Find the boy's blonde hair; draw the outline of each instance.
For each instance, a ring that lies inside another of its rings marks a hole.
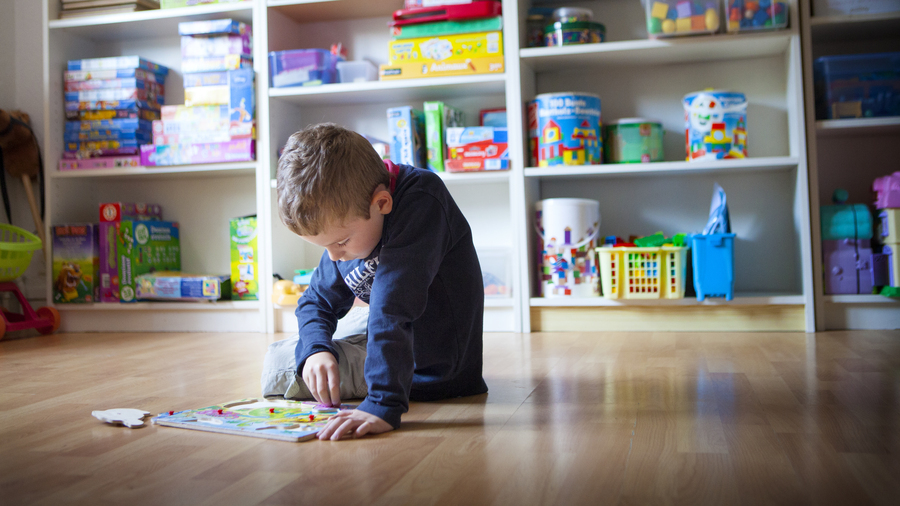
[[[326,226],[345,223],[349,219],[357,217],[368,219],[372,196],[377,187],[382,184],[389,186],[390,176],[382,160],[369,141],[357,133],[331,123],[325,123],[308,127],[290,136],[278,163],[277,178],[277,195],[280,219],[289,229],[302,236],[314,236],[323,232]]]

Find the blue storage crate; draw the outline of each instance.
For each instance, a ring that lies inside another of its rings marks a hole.
[[[734,233],[725,233],[721,234],[697,235],[691,236],[692,248],[692,260],[694,283],[697,300],[702,301],[707,297],[723,297],[730,302],[733,298],[734,288]]]
[[[900,52],[821,57],[814,61],[816,110],[818,119],[858,118],[900,115]]]

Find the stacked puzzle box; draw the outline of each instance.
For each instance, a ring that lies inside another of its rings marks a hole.
[[[79,168],[106,168],[138,165],[140,146],[151,142],[152,122],[160,117],[160,110],[164,102],[167,68],[136,56],[73,60],[68,62],[65,74],[65,110],[67,119],[64,132],[65,152],[60,164],[60,170]]]
[[[431,5],[409,8],[395,12],[389,48],[389,63],[380,66],[380,79],[385,80],[498,73],[504,72],[501,2],[489,0],[466,3],[452,2],[440,2],[453,5]]]
[[[251,28],[243,23],[228,19],[179,23],[184,79],[185,105],[163,106],[160,119],[152,123],[152,144],[141,148],[141,164],[147,166],[247,161],[255,160],[255,90],[252,63],[252,39]]]

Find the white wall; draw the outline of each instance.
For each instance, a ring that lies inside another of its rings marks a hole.
[[[33,128],[42,146],[44,124],[42,50],[42,2],[34,0],[0,0],[0,70],[0,109],[21,109],[30,115]],[[14,225],[34,232],[35,227],[22,183],[7,177]],[[43,280],[45,267],[37,252],[29,269],[19,280],[20,285],[29,299],[42,299],[46,297]],[[35,197],[39,199],[38,184],[34,182]],[[0,211],[0,221],[6,222],[5,212]]]
[[[0,0],[0,69],[4,69],[0,73],[0,109],[7,109],[12,107],[15,101],[16,89],[16,72],[14,71],[16,51],[15,12],[16,0]]]

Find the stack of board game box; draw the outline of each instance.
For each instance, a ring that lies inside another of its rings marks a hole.
[[[185,104],[162,107],[160,119],[152,123],[153,144],[141,147],[141,163],[145,166],[176,165],[246,161],[255,160],[255,90],[252,63],[252,38],[251,27],[241,22],[230,19],[179,23],[181,46]]]
[[[136,56],[70,60],[64,75],[66,123],[64,133],[65,147],[59,170],[86,168],[107,168],[139,165],[140,145],[151,143],[152,121],[158,119],[164,99],[167,68]]]
[[[59,19],[110,14],[128,13],[133,12],[156,9],[160,9],[160,4],[158,0],[60,0],[60,6]]]
[[[380,79],[384,80],[481,74],[502,74],[504,70],[504,58],[502,32],[501,2],[492,0],[475,1],[469,0],[422,0],[407,3],[407,8],[394,12],[389,45],[389,63],[380,66]]]

